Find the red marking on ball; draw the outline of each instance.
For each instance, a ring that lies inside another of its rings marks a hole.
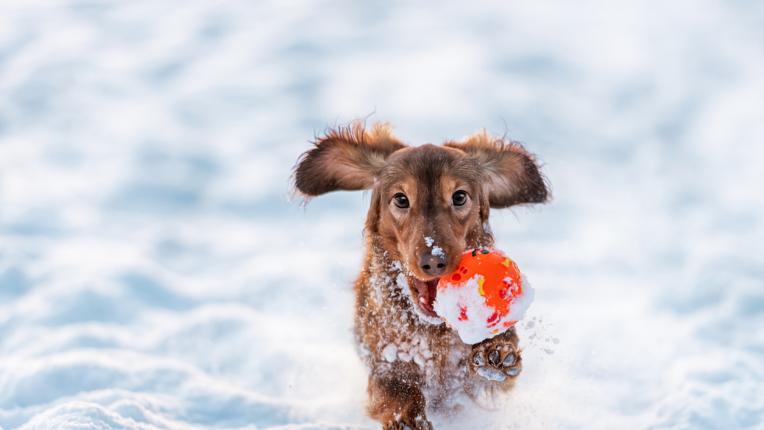
[[[460,321],[464,321],[468,320],[467,311],[466,307],[462,306],[460,306],[460,313],[458,319]]]
[[[500,315],[498,311],[496,311],[486,320],[486,324],[487,323],[489,328],[495,326],[499,321],[499,319]]]

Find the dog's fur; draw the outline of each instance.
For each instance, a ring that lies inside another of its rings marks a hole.
[[[307,198],[338,190],[373,190],[365,227],[366,247],[364,265],[356,284],[355,331],[362,357],[370,368],[368,413],[387,429],[432,429],[426,411],[448,410],[454,407],[453,395],[462,392],[473,398],[509,389],[522,367],[515,328],[475,345],[464,344],[431,310],[437,276],[454,271],[465,249],[492,246],[494,241],[488,224],[489,208],[504,208],[519,204],[546,202],[548,196],[547,187],[534,158],[520,144],[478,133],[461,142],[451,141],[441,146],[429,145],[409,147],[393,136],[388,126],[378,124],[368,130],[359,122],[350,126],[331,130],[297,161],[294,178],[296,189]],[[464,203],[454,194],[459,191],[467,193]]]

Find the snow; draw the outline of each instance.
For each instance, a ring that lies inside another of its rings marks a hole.
[[[395,361],[398,356],[398,351],[396,345],[392,344],[388,344],[382,351],[382,355],[383,357],[386,361],[391,363]]]
[[[480,284],[484,277],[477,273],[473,277],[458,283],[446,282],[438,285],[438,291],[433,307],[437,315],[445,320],[447,324],[455,330],[463,342],[469,344],[475,344],[504,332],[506,328],[500,330],[496,327],[503,327],[503,322],[519,321],[523,319],[532,303],[535,296],[535,291],[525,276],[521,273],[522,294],[512,298],[508,313],[499,317],[492,325],[486,322],[496,313],[496,309],[488,305],[484,296],[480,294]],[[504,279],[510,286],[514,281],[508,277]]]
[[[521,274],[521,282],[523,290],[522,294],[514,298],[511,304],[508,314],[502,319],[510,321],[519,321],[524,318],[535,298],[535,290],[524,274]],[[510,284],[514,281],[509,277],[504,280]]]
[[[366,374],[352,338],[352,283],[361,264],[361,234],[369,193],[332,193],[303,204],[290,197],[289,178],[294,160],[324,128],[359,118],[392,122],[399,137],[413,143],[440,142],[485,129],[523,142],[541,159],[555,199],[547,206],[491,211],[498,249],[512,249],[537,290],[534,305],[519,326],[524,368],[512,393],[497,401],[497,410],[468,409],[454,418],[432,417],[437,429],[758,428],[764,420],[764,204],[760,186],[764,181],[764,55],[764,6],[754,2],[691,1],[665,2],[446,2],[434,8],[423,3],[294,2],[72,2],[2,2],[0,9],[0,428],[5,429],[377,429],[363,414]]]
[[[405,362],[414,361],[420,368],[425,369],[433,364],[431,361],[433,354],[424,340],[419,338],[415,338],[410,342],[402,342],[399,344],[389,344],[384,347],[382,351],[382,356],[386,361],[391,363],[398,360]]]
[[[424,239],[425,243],[428,248],[431,248],[431,255],[438,257],[441,257],[445,255],[444,250],[440,247],[436,245],[434,245],[435,242],[433,238],[425,235]]]
[[[496,369],[486,367],[478,368],[477,373],[482,377],[488,380],[493,381],[501,382],[506,379],[506,375],[501,371]]]

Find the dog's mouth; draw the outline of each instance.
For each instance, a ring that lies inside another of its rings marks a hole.
[[[416,290],[417,296],[416,302],[423,313],[429,317],[438,318],[438,316],[434,310],[434,304],[437,294],[437,288],[439,277],[431,280],[425,281],[414,278],[413,283]]]

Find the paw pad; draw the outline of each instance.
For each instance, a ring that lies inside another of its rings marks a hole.
[[[512,343],[498,344],[494,342],[489,342],[484,345],[482,344],[475,347],[474,352],[471,358],[471,364],[474,371],[483,378],[488,380],[501,382],[508,378],[513,378],[519,375],[522,367],[521,362],[521,356]]]

